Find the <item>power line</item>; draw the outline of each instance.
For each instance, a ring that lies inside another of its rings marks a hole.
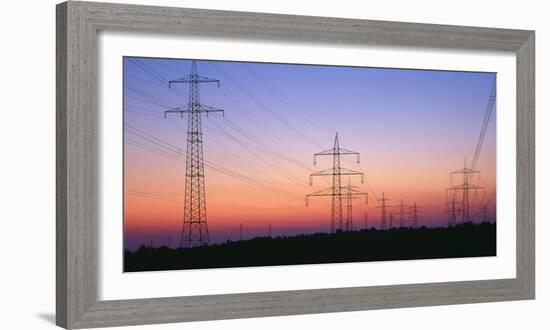
[[[333,132],[334,130],[329,128],[320,122],[314,117],[310,115],[299,107],[264,78],[255,70],[247,63],[242,63],[245,68],[259,81],[263,84],[266,89],[270,91],[272,95],[273,95],[279,99],[288,106],[289,109],[294,110],[298,114],[311,123],[317,127],[327,132]]]
[[[172,104],[172,106],[176,106],[179,105],[175,102],[171,100],[169,100],[163,97],[155,96],[149,93],[131,85],[127,83],[126,82],[124,88],[129,91],[141,96],[143,96],[153,101],[155,101],[159,104],[167,108],[170,107],[168,104]]]
[[[224,168],[209,161],[204,160],[207,167],[216,171],[244,182],[258,187],[263,189],[286,197],[292,199],[299,200],[303,200],[301,196],[292,194],[285,191],[279,190],[261,182],[256,179],[246,176],[230,170]],[[159,151],[145,145],[139,144],[134,141],[127,141],[127,143],[135,146],[172,159],[179,161],[184,161],[186,160],[180,156],[185,156],[185,154],[179,153],[174,150],[182,150],[177,147],[172,145],[172,149],[168,148],[168,151],[176,154],[176,157],[173,155],[164,151]],[[153,136],[149,134],[147,135],[153,137]],[[149,142],[153,143],[152,141],[148,140]],[[162,142],[166,143],[165,141]]]
[[[262,150],[270,157],[275,157],[288,162],[308,171],[314,170],[302,162],[276,149],[276,148],[257,138],[228,119],[220,116],[214,116],[217,118],[221,118],[222,122],[238,132],[244,137],[252,143],[258,146],[258,150]],[[223,75],[238,88],[260,105],[271,114],[277,117],[275,113],[247,91],[228,73],[213,63],[207,62],[210,66]],[[291,107],[298,112],[301,112],[301,109],[279,91],[271,85],[255,71],[247,65],[244,66],[263,83],[270,91],[278,96],[282,101],[287,103]],[[168,85],[168,80],[144,62],[137,58],[130,58],[129,60],[141,69],[163,85]],[[151,100],[142,100],[152,104],[159,105],[165,108],[169,108],[165,103],[159,102],[159,98],[147,93]],[[373,195],[377,200],[377,196],[371,184],[367,180],[367,185]],[[155,62],[156,64],[170,70],[175,70],[161,62]],[[315,121],[307,112],[304,112],[302,117],[309,117],[309,119]],[[233,95],[227,93],[222,89],[228,96],[231,101],[238,102],[233,99]],[[258,126],[265,134],[269,131]],[[255,124],[260,124],[253,118],[249,117]],[[319,145],[303,136],[308,142]],[[285,122],[287,127],[291,126],[289,123]],[[296,131],[295,127],[290,127],[292,130]],[[242,108],[247,108],[242,104],[240,104]],[[316,122],[321,125],[323,123]]]
[[[270,130],[259,120],[254,116],[254,112],[249,111],[248,107],[246,104],[239,101],[236,95],[236,93],[232,93],[226,90],[227,84],[221,87],[223,93],[227,96],[227,99],[234,103],[236,107],[235,109],[241,112],[254,126],[258,128],[263,135],[274,144],[278,144],[279,140],[270,134]],[[292,152],[288,149],[287,149],[285,145],[280,145],[280,147],[290,154]],[[229,119],[224,119],[227,121]]]
[[[229,80],[258,105],[269,113],[281,123],[301,137],[306,141],[317,147],[321,147],[320,145],[303,134],[300,130],[295,128],[288,122],[274,111],[267,106],[254,95],[247,90],[236,80],[230,75],[214,63],[209,63],[212,67],[223,75]]]
[[[259,146],[259,148],[264,148],[269,157],[275,156],[281,159],[288,161],[311,172],[311,168],[309,168],[301,162],[294,159],[293,158],[282,153],[275,148],[256,138],[230,121],[222,117],[224,119],[222,122],[228,125],[250,140],[250,141]],[[156,72],[156,71],[137,59],[130,59],[143,70],[162,83],[166,83],[167,81],[164,77]],[[152,95],[145,93],[144,95],[148,97],[148,99],[138,99],[152,104],[159,105],[164,108],[168,108],[167,104],[160,99]],[[167,68],[166,64],[154,62]],[[136,94],[142,91],[136,90]],[[263,132],[268,131],[264,129]]]
[[[150,67],[144,62],[137,58],[129,58],[129,62],[134,64],[135,65],[143,71],[148,74],[156,80],[160,82],[162,86],[167,87],[169,84],[169,80],[167,79],[163,76]],[[174,91],[186,97],[188,96],[188,94],[176,87],[175,87],[168,89]]]
[[[481,129],[473,159],[470,167],[473,171],[476,169],[479,156],[481,151],[489,121],[494,108],[496,103],[496,76],[495,78],[489,98],[484,116]]]
[[[222,122],[240,133],[253,144],[257,146],[258,150],[261,150],[271,157],[274,156],[287,161],[295,165],[308,170],[312,170],[308,166],[281,152],[263,141],[253,136],[229,120],[222,118]],[[132,59],[136,65],[156,80],[157,80],[163,85],[167,84],[167,79],[145,64],[137,59]],[[139,93],[143,90],[128,88],[133,92],[146,98],[140,100],[159,105],[164,108],[166,108],[167,104],[163,102],[165,100],[148,93]],[[183,154],[179,148],[159,153],[158,149],[149,147],[149,148],[145,150],[158,153],[164,156],[171,156],[170,152],[174,151],[179,155]],[[223,173],[227,175],[234,175],[241,180],[246,182],[249,178],[237,175],[239,173],[223,172],[224,168],[217,168]],[[132,145],[143,148],[147,147],[143,145],[140,145],[134,141],[129,141]],[[148,142],[157,145],[159,141],[151,141],[146,138]],[[160,147],[166,151],[166,145],[161,145]],[[212,164],[206,164],[215,168],[216,165]],[[161,62],[156,64],[164,66]],[[251,183],[249,180],[248,183],[257,184],[258,182]],[[133,131],[130,133],[134,134],[137,132]],[[263,132],[268,132],[264,128]],[[237,86],[242,88],[243,87],[237,84]],[[244,94],[246,94],[250,96],[249,92]],[[234,82],[234,79],[230,79]],[[269,111],[271,109],[265,109]],[[275,114],[271,112],[273,116]]]
[[[212,121],[212,123],[220,130],[215,132],[219,133],[220,133],[229,138],[237,144],[252,154],[256,158],[269,167],[274,169],[278,172],[282,174],[285,178],[290,180],[290,182],[294,182],[301,179],[295,175],[295,174],[286,169],[281,172],[280,168],[271,163],[266,161],[262,156],[258,154],[252,149],[243,142],[233,135],[228,132],[217,124],[216,122]],[[226,159],[224,153],[217,152],[218,156]],[[263,149],[255,148],[261,152],[266,152]],[[270,182],[273,184],[282,184],[277,182]],[[289,186],[286,183],[281,185]],[[271,154],[265,153],[269,156]],[[210,140],[218,142],[212,139]],[[232,154],[231,152],[227,154]],[[242,158],[238,158],[239,160]]]

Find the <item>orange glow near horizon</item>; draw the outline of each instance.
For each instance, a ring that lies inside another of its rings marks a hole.
[[[450,186],[450,172],[464,167],[464,155],[471,155],[474,151],[488,95],[494,76],[480,73],[451,73],[415,70],[368,69],[346,70],[305,68],[253,65],[254,69],[296,105],[292,106],[275,98],[241,68],[244,63],[216,64],[233,76],[243,77],[242,85],[249,91],[244,93],[221,75],[222,88],[206,87],[201,91],[201,102],[225,109],[227,118],[234,126],[215,116],[203,117],[203,134],[208,228],[213,242],[220,242],[238,237],[239,226],[243,224],[247,238],[266,235],[270,223],[274,235],[291,235],[329,230],[331,201],[329,197],[311,198],[309,207],[305,205],[305,195],[331,186],[330,177],[315,177],[310,187],[308,178],[311,173],[332,167],[331,157],[320,157],[316,166],[311,162],[313,154],[332,147],[336,130],[342,139],[342,147],[359,152],[362,160],[358,166],[354,157],[342,157],[342,167],[365,172],[366,183],[362,184],[358,176],[350,177],[351,184],[369,195],[367,206],[362,200],[353,200],[353,219],[355,228],[363,229],[366,212],[369,227],[380,227],[380,211],[376,199],[385,194],[396,224],[399,220],[398,204],[402,198],[406,207],[416,202],[422,209],[421,226],[445,226],[448,216],[444,213],[446,189]],[[155,86],[146,72],[125,63],[125,83],[134,89],[125,92],[124,122],[148,133],[149,137],[125,131],[124,158],[124,224],[125,244],[132,249],[152,239],[156,245],[178,242],[183,220],[185,187],[186,118],[162,116],[163,107],[153,102],[186,104],[185,97],[160,85]],[[471,192],[472,213],[479,222],[481,205],[489,206],[489,218],[495,219],[496,155],[496,121],[492,117],[477,168],[482,174],[473,176],[473,183],[485,186],[485,191]],[[149,65],[167,77],[175,75],[166,67],[173,67],[175,73],[188,71],[188,61],[167,61],[161,66],[150,60]],[[199,71],[206,76],[220,76],[208,64],[200,64]],[[346,107],[342,109],[335,98],[346,98]],[[297,115],[292,107],[299,107],[307,116]],[[461,183],[462,177],[455,176],[452,183]],[[141,95],[131,93],[137,88],[145,92]],[[342,186],[348,185],[348,177],[342,177]],[[344,222],[346,215],[346,201],[343,201]],[[311,116],[321,123],[313,125]],[[406,208],[407,224],[411,220]]]

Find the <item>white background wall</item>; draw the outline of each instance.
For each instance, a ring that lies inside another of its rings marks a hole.
[[[55,179],[55,1],[26,0],[5,2],[1,11],[1,23],[2,45],[0,67],[0,222],[0,303],[5,311],[0,318],[0,329],[50,329],[54,327],[55,295],[55,234]],[[473,329],[489,328],[494,329],[550,329],[550,292],[549,225],[544,222],[550,214],[544,200],[548,195],[543,186],[548,183],[550,165],[549,148],[542,141],[550,139],[550,130],[543,131],[550,115],[542,109],[549,109],[550,21],[545,1],[528,0],[518,1],[477,0],[445,1],[414,0],[354,1],[341,0],[328,2],[287,0],[267,1],[237,0],[135,1],[109,1],[218,9],[419,22],[526,29],[536,30],[537,38],[537,300],[530,301],[356,312],[167,325],[143,326],[144,329],[294,329],[298,327],[328,329],[336,328],[357,329]]]

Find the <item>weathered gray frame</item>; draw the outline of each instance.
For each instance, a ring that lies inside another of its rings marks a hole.
[[[530,299],[535,298],[535,35],[533,31],[314,17],[129,5],[83,2],[68,2],[57,5],[57,164],[57,186],[56,309],[56,323],[64,328],[79,328],[284,315],[435,305]],[[97,34],[100,30],[183,34],[187,35],[280,40],[309,43],[320,42],[363,45],[370,44],[429,47],[433,48],[511,51],[516,53],[517,64],[517,278],[511,279],[307,290],[110,301],[98,301],[97,250],[98,189],[97,176],[98,143],[97,80]]]

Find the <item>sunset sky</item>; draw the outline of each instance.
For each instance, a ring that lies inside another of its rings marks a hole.
[[[364,213],[368,214],[369,227],[380,227],[380,210],[376,201],[384,192],[397,223],[398,215],[397,205],[402,197],[406,206],[417,202],[422,208],[421,224],[428,226],[446,225],[445,190],[450,184],[450,172],[464,167],[464,157],[470,162],[474,153],[491,90],[495,80],[495,73],[482,73],[255,63],[208,61],[197,61],[198,74],[220,80],[220,89],[214,84],[201,84],[201,103],[225,110],[225,119],[216,114],[202,117],[206,184],[207,218],[211,243],[239,237],[239,224],[243,225],[245,239],[267,234],[271,222],[273,236],[330,231],[330,198],[314,198],[307,207],[303,196],[330,186],[330,177],[314,179],[310,187],[308,177],[312,172],[332,167],[331,157],[322,157],[314,167],[312,154],[333,147],[335,132],[339,134],[341,147],[361,153],[361,163],[357,164],[354,157],[342,157],[342,167],[364,171],[366,181],[362,185],[359,177],[351,177],[351,183],[370,195],[368,206],[361,200],[353,200],[354,228],[364,228]],[[124,231],[126,248],[135,250],[140,244],[167,245],[169,240],[177,247],[182,226],[185,175],[186,117],[170,116],[164,119],[163,110],[187,104],[188,85],[181,84],[170,90],[165,82],[190,74],[191,60],[128,58],[124,60],[124,190]],[[481,219],[481,206],[486,200],[490,219],[495,217],[496,156],[496,117],[493,111],[477,167],[482,175],[474,177],[474,183],[489,187],[484,192],[472,193],[471,212],[474,222]],[[457,176],[452,183],[457,184],[462,178]]]

